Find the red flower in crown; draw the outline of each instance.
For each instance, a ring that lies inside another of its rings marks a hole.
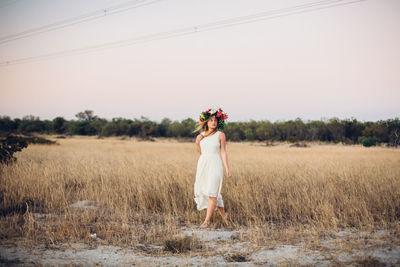
[[[221,108],[210,108],[201,113],[199,118],[200,122],[206,121],[211,115],[215,114],[216,118],[218,118],[218,125],[220,129],[224,129],[225,124],[225,120],[229,117],[228,116],[226,113],[225,114]]]

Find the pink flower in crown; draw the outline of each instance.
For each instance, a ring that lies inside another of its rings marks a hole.
[[[217,112],[218,110],[216,108],[212,108],[211,110],[210,108],[210,113],[213,114]]]

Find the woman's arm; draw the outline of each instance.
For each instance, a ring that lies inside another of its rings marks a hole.
[[[227,177],[231,177],[231,175],[229,167],[227,154],[226,149],[226,137],[224,133],[222,132],[221,132],[219,137],[220,141],[220,154],[225,167],[226,172],[227,176]]]
[[[204,135],[200,134],[196,137],[196,147],[197,151],[201,154],[200,140],[201,141],[203,137],[203,136]]]

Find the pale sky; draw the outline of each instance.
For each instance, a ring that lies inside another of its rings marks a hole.
[[[67,56],[0,67],[0,113],[17,119],[30,114],[46,120],[61,116],[69,120],[76,119],[75,114],[88,108],[100,117],[109,119],[120,117],[133,119],[144,116],[154,121],[160,121],[165,117],[175,120],[190,118],[197,120],[201,111],[213,107],[221,107],[229,116],[228,121],[268,120],[273,121],[300,118],[307,120],[336,117],[342,119],[354,117],[365,122],[400,117],[400,0],[367,0],[360,2],[292,15],[284,16],[202,32],[77,55]],[[25,58],[101,44],[238,17],[320,1],[292,0],[164,0],[116,14],[0,44],[0,63]],[[1,0],[0,5],[0,38],[88,13],[131,1],[125,0]]]

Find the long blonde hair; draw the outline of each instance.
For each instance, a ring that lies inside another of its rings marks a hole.
[[[200,132],[200,134],[203,130],[204,134],[204,138],[205,137],[209,136],[213,134],[219,130],[219,129],[218,125],[212,132],[207,133],[205,133],[209,131],[208,122],[208,121],[211,117],[210,116],[207,120],[203,121],[199,121],[196,123],[196,127],[194,131],[191,133]]]

